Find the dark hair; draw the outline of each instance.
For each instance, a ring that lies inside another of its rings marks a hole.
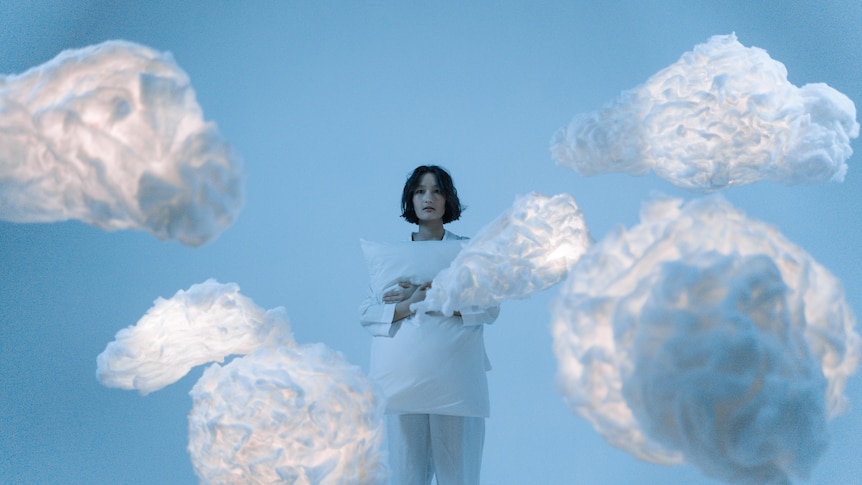
[[[404,186],[402,195],[401,206],[402,212],[401,216],[409,222],[415,224],[419,222],[416,216],[413,201],[413,194],[420,182],[422,177],[427,173],[432,173],[435,177],[442,193],[446,200],[444,216],[441,221],[445,224],[459,219],[462,211],[465,209],[461,204],[451,176],[444,168],[436,165],[423,165],[416,168],[408,178]]]

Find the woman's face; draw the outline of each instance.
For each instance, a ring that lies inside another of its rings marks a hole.
[[[419,183],[414,190],[412,200],[415,214],[420,224],[442,219],[445,213],[446,199],[439,186],[435,175],[429,172],[424,174],[421,178]]]

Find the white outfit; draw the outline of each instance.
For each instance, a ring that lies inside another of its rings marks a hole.
[[[481,464],[485,432],[485,418],[440,415],[432,414],[387,415],[387,426],[389,445],[389,458],[392,475],[391,485],[430,485],[435,473],[438,485],[479,485]]]
[[[370,292],[360,307],[360,323],[373,335],[371,355],[370,376],[382,386],[387,401],[386,413],[391,415],[387,421],[393,484],[430,484],[430,477],[436,472],[438,484],[477,484],[484,438],[484,420],[490,413],[486,372],[490,367],[484,348],[483,325],[493,323],[499,313],[499,307],[462,309],[461,316],[444,317],[441,313],[416,314],[393,324],[395,304],[382,304],[381,296]],[[466,239],[446,230],[444,240]]]
[[[483,325],[492,323],[499,315],[499,306],[486,309],[461,309],[461,316],[446,317],[439,313],[417,314],[393,324],[395,304],[384,304],[379,300],[383,296],[370,293],[360,307],[360,323],[373,334],[370,369],[370,376],[382,386],[387,399],[386,414],[403,414],[420,413],[462,416],[488,417],[490,413],[486,372],[491,367],[484,350]],[[466,239],[446,230],[444,240]]]

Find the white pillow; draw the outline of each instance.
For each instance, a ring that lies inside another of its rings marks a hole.
[[[403,280],[408,280],[416,285],[432,280],[442,270],[448,267],[462,248],[466,240],[378,242],[359,239],[368,268],[371,289],[375,295],[381,296],[384,291]]]

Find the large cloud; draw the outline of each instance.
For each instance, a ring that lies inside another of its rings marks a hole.
[[[241,163],[211,122],[205,122],[186,73],[177,65],[171,56],[130,42],[112,41],[81,49],[65,51],[47,63],[17,75],[0,76],[0,219],[16,222],[48,222],[77,219],[106,230],[144,229],[163,239],[171,238],[195,246],[208,242],[233,223],[242,204],[242,182]]]
[[[641,223],[627,231],[621,230],[593,246],[572,269],[553,308],[554,349],[559,365],[559,384],[571,409],[591,422],[608,442],[643,459],[664,464],[690,462],[712,476],[738,483],[786,483],[789,476],[807,476],[827,444],[826,420],[845,409],[844,383],[859,363],[860,347],[854,319],[837,279],[772,227],[747,218],[722,199],[714,197],[682,205],[678,200],[657,200],[645,206]]]
[[[244,357],[235,359],[223,367],[216,364],[208,368],[192,390],[193,407],[189,417],[189,450],[196,473],[205,484],[281,483],[306,484],[382,484],[388,473],[384,454],[380,452],[383,442],[383,400],[370,380],[356,367],[347,363],[343,356],[318,343],[294,348],[266,346]]]
[[[210,280],[179,292],[169,300],[160,299],[136,325],[120,331],[97,360],[97,375],[103,384],[148,393],[177,381],[193,367],[241,354],[222,367],[216,363],[207,368],[192,390],[193,407],[189,417],[189,451],[194,468],[202,483],[217,484],[272,483],[321,484],[352,483],[382,484],[388,473],[383,452],[383,400],[377,387],[357,367],[349,364],[342,355],[320,344],[299,345],[293,340],[283,308],[264,310],[239,293],[239,286]]]
[[[237,284],[221,284],[212,279],[203,283],[193,285],[186,291],[180,290],[170,299],[158,298],[151,309],[134,325],[118,331],[115,338],[97,358],[97,376],[104,386],[126,389],[134,389],[145,395],[175,382],[184,376],[194,367],[212,362],[222,362],[225,357],[249,353],[269,341],[291,343],[290,328],[283,307],[265,311],[239,292]]]
[[[843,94],[822,83],[808,84],[799,88],[789,82],[784,65],[770,58],[763,49],[743,47],[733,34],[713,37],[682,56],[680,60],[650,77],[645,84],[625,92],[598,111],[579,115],[553,136],[551,150],[556,162],[586,175],[608,172],[623,172],[640,176],[651,170],[677,186],[692,190],[710,191],[734,185],[750,184],[763,179],[784,184],[801,184],[843,180],[847,169],[846,161],[852,153],[849,141],[860,133],[854,103]]]
[[[454,310],[474,307],[484,308],[498,304],[507,299],[520,299],[559,283],[566,275],[568,270],[587,249],[591,240],[581,212],[572,197],[566,193],[550,197],[532,193],[517,197],[511,208],[480,230],[469,242],[448,268],[443,270],[434,278],[425,300],[413,306],[419,311],[438,310],[450,315]]]

